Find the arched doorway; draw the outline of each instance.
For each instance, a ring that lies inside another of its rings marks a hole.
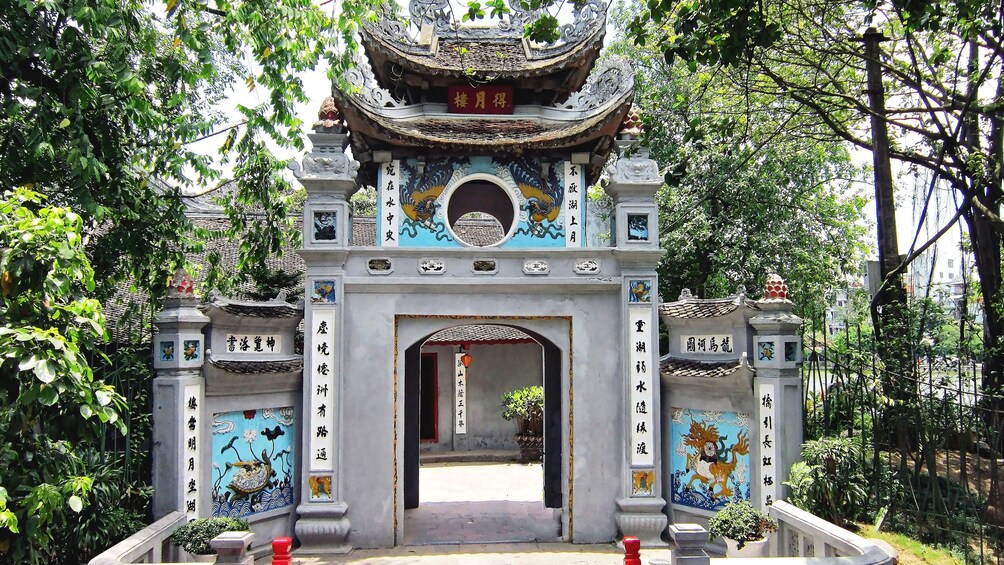
[[[474,458],[459,457],[452,460],[469,462],[471,472],[499,473],[498,466],[475,468],[479,453],[497,454],[500,448],[515,449],[514,423],[501,420],[501,391],[524,384],[538,384],[544,387],[544,456],[536,471],[542,479],[536,510],[492,498],[472,501],[462,510],[492,522],[489,538],[477,536],[476,541],[528,541],[561,539],[561,513],[547,510],[565,508],[562,484],[565,455],[562,420],[568,409],[563,390],[563,353],[553,341],[521,325],[496,323],[454,325],[415,340],[404,352],[403,499],[405,509],[417,509],[422,503],[422,481],[421,452],[434,450],[470,453]],[[483,362],[479,367],[476,360],[471,364],[476,380],[465,386],[471,411],[464,415],[471,436],[456,434],[457,407],[454,403],[457,390],[452,369],[461,349]],[[519,363],[518,356],[532,357],[536,375],[528,379],[513,378],[513,372],[526,371],[526,363]],[[507,508],[514,509],[521,517],[514,530],[506,531],[504,515]],[[404,543],[445,543],[442,538],[423,541],[405,533]],[[430,469],[426,468],[425,477],[461,477]],[[504,440],[497,437],[498,428],[506,429]],[[513,464],[510,470],[532,477]],[[435,412],[437,422],[431,422],[429,411]],[[463,480],[477,481],[477,477],[463,477]],[[540,524],[525,523],[536,519],[541,520]]]

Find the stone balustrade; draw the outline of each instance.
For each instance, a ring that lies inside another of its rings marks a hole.
[[[179,527],[189,521],[185,513],[178,511],[168,513],[162,518],[105,551],[90,561],[88,565],[116,565],[136,563],[162,563],[178,559],[179,549],[168,541],[168,537]]]
[[[779,531],[771,537],[770,562],[785,565],[895,565],[896,555],[879,544],[863,538],[784,501],[777,501],[769,508],[769,515],[778,522]],[[167,558],[177,559],[177,548],[169,548],[167,539],[175,529],[187,521],[182,512],[173,512],[89,561],[89,565],[121,565],[135,563],[167,563],[161,560]],[[705,528],[692,524],[676,524],[670,526],[670,534],[675,546],[672,563],[682,565],[723,565],[726,561],[731,565],[759,565],[763,560],[710,558],[704,548],[708,538]],[[233,558],[225,563],[243,563],[250,558],[243,550],[250,541],[251,533],[227,533],[234,539],[227,542],[235,551]],[[642,551],[642,561],[654,565],[670,565],[666,560],[646,560]],[[611,559],[611,565],[618,563],[619,559]]]
[[[769,509],[769,515],[778,522],[779,530],[771,539],[771,555],[783,557],[817,558],[810,561],[814,563],[828,563],[852,565],[892,565],[897,562],[895,554],[872,541],[863,538],[857,535],[784,501],[777,501]],[[810,562],[807,558],[797,562]]]

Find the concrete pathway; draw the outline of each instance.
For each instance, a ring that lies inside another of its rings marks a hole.
[[[319,558],[295,556],[294,563],[304,565],[333,565],[337,564],[356,565],[622,565],[624,557],[623,550],[613,544],[582,545],[563,543],[524,543],[518,544],[438,545],[434,546],[401,546],[393,549],[375,550],[354,550],[347,555]],[[670,564],[670,551],[666,549],[643,549],[641,553],[643,565],[656,565],[655,561]],[[258,565],[267,565],[266,561]]]
[[[541,464],[522,465],[511,463],[437,463],[421,465],[419,482],[420,503],[418,508],[406,510],[404,514],[404,546],[427,545],[551,541],[560,541],[560,513],[543,506],[543,473]]]
[[[315,557],[294,554],[294,564],[306,565],[622,565],[624,551],[613,543],[584,545],[560,542],[560,512],[543,507],[543,472],[540,463],[527,465],[497,462],[423,463],[420,469],[420,506],[404,512],[404,545],[389,549],[354,550],[346,555]],[[642,550],[642,563],[648,565],[654,560],[669,563],[669,549]],[[258,560],[258,565],[269,565],[270,559]]]

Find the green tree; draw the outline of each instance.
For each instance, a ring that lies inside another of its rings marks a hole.
[[[83,464],[74,447],[77,442],[93,440],[98,431],[97,422],[112,424],[124,432],[125,424],[118,418],[124,402],[111,387],[95,381],[84,354],[104,337],[104,321],[98,301],[86,295],[95,288],[94,273],[85,257],[81,216],[65,208],[44,205],[43,196],[23,189],[5,193],[0,201],[0,296],[0,320],[0,376],[0,490],[0,561],[15,563],[47,563],[53,552],[53,529],[68,521],[68,513],[82,511],[92,484],[91,477],[74,472]]]
[[[149,3],[132,0],[11,0],[0,6],[0,190],[0,242],[3,301],[0,313],[0,545],[0,562],[59,562],[52,533],[88,502],[93,476],[108,476],[82,454],[97,438],[92,422],[103,421],[124,430],[121,399],[110,387],[94,381],[85,357],[101,354],[95,347],[105,338],[99,300],[125,280],[157,297],[164,293],[169,274],[208,238],[240,238],[239,266],[234,272],[224,272],[211,252],[205,274],[208,285],[227,287],[229,281],[261,270],[264,258],[281,250],[283,242],[299,236],[289,223],[293,191],[273,147],[302,149],[305,130],[293,107],[308,98],[298,74],[326,62],[335,78],[348,66],[355,30],[378,3],[374,0],[339,1],[337,21],[310,0],[228,1],[177,0]],[[185,216],[182,193],[192,189],[218,191],[230,224],[220,231],[195,233]],[[254,89],[261,104],[239,104],[240,123],[229,125],[213,106],[234,88]],[[234,182],[225,180],[209,158],[190,149],[195,141],[214,136],[219,140],[219,162],[233,166]]]
[[[668,169],[667,184],[659,194],[662,247],[669,250],[659,267],[661,292],[666,298],[676,297],[684,286],[704,297],[727,296],[741,283],[755,294],[771,271],[783,275],[796,300],[806,310],[823,311],[826,291],[846,284],[846,274],[856,271],[863,257],[865,231],[861,212],[865,202],[853,187],[861,174],[852,164],[843,143],[828,138],[826,129],[803,113],[775,105],[773,97],[742,90],[741,85],[755,79],[744,69],[711,69],[691,74],[682,61],[667,62],[662,53],[621,40],[607,50],[631,59],[636,71],[636,101],[644,110],[647,142],[655,159]],[[614,17],[621,27],[642,7],[634,5]]]
[[[1004,122],[999,105],[1004,91],[1004,27],[1000,26],[1001,0],[919,1],[830,0],[823,2],[792,0],[738,4],[727,0],[654,0],[628,25],[632,37],[641,44],[655,44],[667,59],[683,58],[695,72],[702,65],[750,69],[754,79],[741,86],[747,91],[772,95],[778,104],[812,114],[834,136],[860,148],[871,149],[868,123],[872,116],[864,89],[864,50],[859,35],[864,26],[875,25],[885,37],[878,60],[884,79],[887,113],[882,119],[891,134],[890,157],[907,166],[925,168],[933,174],[929,195],[943,182],[956,191],[958,205],[955,216],[928,242],[914,242],[908,257],[891,276],[899,275],[908,263],[961,219],[966,223],[986,308],[985,312],[983,389],[995,392],[1004,389],[1004,318],[1001,259],[1004,225],[1000,213],[1004,175]],[[1003,440],[1004,404],[990,404],[988,425]],[[797,72],[780,72],[776,69],[793,69]]]

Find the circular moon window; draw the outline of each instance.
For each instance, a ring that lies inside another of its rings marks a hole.
[[[457,240],[469,246],[487,247],[497,245],[503,242],[511,232],[516,215],[515,204],[506,191],[495,183],[485,180],[472,180],[461,185],[453,191],[447,204],[447,217],[451,231]]]

